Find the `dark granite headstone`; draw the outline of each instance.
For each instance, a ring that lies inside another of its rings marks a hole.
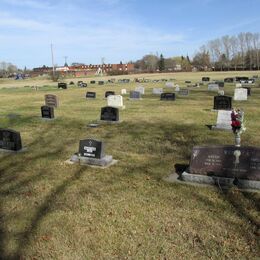
[[[242,89],[243,88],[247,89],[247,95],[250,96],[251,96],[251,88],[250,87],[246,87],[242,85]]]
[[[20,133],[13,130],[7,129],[0,129],[0,149],[2,149],[14,151],[18,151],[22,149],[22,145]]]
[[[189,94],[189,89],[180,89],[178,93],[180,96],[188,96]]]
[[[119,109],[117,108],[106,106],[108,107],[105,107],[101,108],[101,113],[100,120],[109,121],[119,121]]]
[[[193,147],[191,159],[190,164],[190,173],[193,174],[231,178],[235,177],[239,179],[251,180],[260,181],[260,148],[247,146],[243,147],[229,146],[197,146]]]
[[[95,84],[97,82],[93,80],[89,82],[91,83],[89,84]]]
[[[175,99],[175,93],[162,93],[160,97],[160,100],[167,101],[174,101]]]
[[[210,81],[210,77],[202,77],[202,81]]]
[[[106,91],[105,94],[105,98],[106,98],[111,95],[115,95],[115,92],[113,91]]]
[[[86,98],[94,98],[92,99],[96,98],[96,92],[87,92],[86,94]]]
[[[78,81],[77,83],[77,87],[78,85],[80,87],[83,82],[84,81]]]
[[[70,85],[74,85],[74,82],[72,81],[68,84]]]
[[[104,151],[103,143],[100,141],[92,139],[86,139],[84,140],[80,140],[79,148],[79,152],[80,156],[85,157],[100,159],[104,157],[105,156]]]
[[[67,89],[67,83],[58,83],[58,89]]]
[[[226,78],[225,77],[224,82],[229,83],[233,83],[234,82],[234,78],[228,77],[230,78]]]
[[[220,88],[224,88],[224,82],[222,81],[216,81],[214,82],[216,85],[217,83]]]
[[[232,108],[232,97],[226,96],[214,96],[214,109],[217,110],[231,110]]]
[[[55,118],[54,117],[54,107],[44,106],[42,106],[41,109],[42,118],[51,119]]]
[[[54,107],[57,108],[59,104],[58,103],[58,97],[56,95],[50,94],[46,94],[45,97],[45,105],[50,107]]]
[[[141,93],[138,91],[130,91],[130,99],[141,99]]]
[[[106,83],[103,81],[98,81],[98,85],[104,85]]]
[[[235,81],[241,82],[239,81],[245,81],[249,80],[249,77],[241,76],[237,76],[236,78],[235,76]]]
[[[192,82],[188,80],[185,81],[186,84],[190,84]]]
[[[87,87],[87,83],[83,83],[85,82],[81,83],[80,87],[83,87],[81,88],[86,87]]]

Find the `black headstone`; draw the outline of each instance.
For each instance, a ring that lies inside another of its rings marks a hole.
[[[86,94],[86,98],[96,98],[96,92],[87,92]]]
[[[105,82],[103,81],[98,81],[98,85],[104,85]]]
[[[187,84],[190,84],[192,82],[188,80],[184,82]]]
[[[105,98],[106,98],[111,95],[115,95],[115,92],[113,91],[106,91],[105,94]]]
[[[224,87],[224,82],[222,81],[216,81],[213,83],[218,84],[219,87],[222,88]]]
[[[171,101],[174,101],[175,99],[175,93],[162,93],[160,97],[160,101],[161,100],[169,101],[167,100]]]
[[[89,82],[91,83],[89,84],[95,84],[97,82],[93,80]]]
[[[82,81],[78,81],[77,84],[77,86],[82,86],[80,85],[84,82]]]
[[[233,83],[234,82],[234,78],[232,78],[228,77],[230,78],[226,78],[225,77],[224,82],[230,83]]]
[[[244,146],[240,147],[232,146],[196,146],[193,147],[191,159],[190,164],[190,173],[195,174],[211,176],[217,176],[221,177],[232,178],[236,177],[239,179],[243,179],[260,181],[260,148],[256,147],[250,147]]]
[[[59,88],[63,89],[67,89],[67,83],[58,83],[58,88],[61,89]]]
[[[237,76],[236,78],[235,76],[235,81],[240,81],[238,82],[242,81],[246,81],[249,80],[249,77],[241,76]]]
[[[210,77],[202,77],[202,81],[210,81]]]
[[[14,151],[18,151],[22,149],[22,145],[20,133],[13,130],[7,129],[0,129],[0,149],[10,150]]]
[[[54,107],[44,106],[42,106],[41,109],[42,118],[45,118],[50,119],[54,118]]]
[[[108,107],[105,107],[101,108],[101,113],[100,120],[111,121],[119,121],[119,109],[117,108],[106,106]]]
[[[102,142],[97,140],[91,139],[87,139],[83,140],[80,140],[79,147],[79,152],[80,156],[91,158],[100,159],[104,157],[105,156],[104,151],[104,147]]]
[[[250,96],[251,96],[251,87],[245,87],[243,86],[241,87],[247,89],[247,95]]]
[[[214,107],[212,107],[216,110],[231,110],[232,108],[232,97],[226,96],[214,96]]]

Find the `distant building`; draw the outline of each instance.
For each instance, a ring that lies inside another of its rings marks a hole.
[[[109,64],[95,65],[89,64],[91,65],[82,65],[70,66],[56,67],[55,70],[62,74],[66,75],[70,75],[76,77],[83,77],[89,75],[95,75],[96,72],[101,69],[103,74],[106,74],[110,72],[126,72],[124,73],[133,72],[134,70],[134,64]],[[52,67],[48,67],[44,66],[39,68],[34,68],[32,71],[31,76],[37,76],[51,73],[52,71]]]

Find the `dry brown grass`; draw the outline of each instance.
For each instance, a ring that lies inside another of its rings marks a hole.
[[[165,183],[162,178],[168,176],[174,169],[175,164],[188,163],[192,146],[200,144],[233,144],[233,135],[225,132],[210,132],[205,125],[216,123],[216,113],[210,111],[213,105],[213,93],[206,92],[206,86],[192,90],[189,97],[179,98],[174,102],[161,102],[158,97],[151,94],[153,87],[162,87],[165,83],[151,83],[143,84],[146,88],[146,94],[143,100],[134,102],[124,99],[126,109],[119,112],[123,123],[116,125],[104,125],[97,128],[88,128],[86,124],[99,118],[100,107],[106,105],[103,94],[107,90],[114,90],[119,94],[121,88],[133,89],[136,84],[90,86],[86,89],[71,87],[67,90],[59,90],[55,87],[48,87],[35,91],[29,88],[1,89],[0,126],[11,128],[21,132],[24,145],[28,148],[28,152],[15,155],[1,155],[0,160],[0,252],[3,259],[206,259],[257,259],[259,252],[259,194],[241,192],[235,189],[222,191],[215,187],[206,187],[200,188],[186,185]],[[106,152],[119,161],[116,166],[103,170],[63,163],[78,149],[79,140],[93,137],[104,141],[106,145]],[[241,103],[235,101],[235,106],[242,106],[246,113],[247,130],[242,137],[242,144],[260,146],[258,131],[260,124],[259,119],[260,89],[253,89],[249,101]],[[59,95],[60,107],[55,112],[57,120],[50,122],[40,120],[40,107],[44,101],[43,97],[47,92]],[[180,73],[168,76],[175,79],[183,87],[185,78],[196,82],[203,74],[187,74]],[[97,100],[86,101],[84,97],[86,91],[97,91]],[[232,95],[234,86],[229,84],[224,88],[227,94]],[[18,113],[20,117],[10,119],[6,116],[11,113]],[[214,78],[222,78],[229,74],[212,74]],[[159,75],[144,75],[148,77],[163,78],[167,76]]]

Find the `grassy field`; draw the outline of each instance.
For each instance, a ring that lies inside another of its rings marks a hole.
[[[197,187],[178,183],[170,184],[161,180],[174,171],[177,164],[189,164],[191,150],[194,145],[227,144],[234,144],[234,136],[229,132],[211,131],[204,125],[216,123],[217,112],[212,112],[214,93],[209,93],[206,86],[191,89],[189,97],[179,97],[173,102],[161,102],[158,96],[152,95],[152,87],[164,87],[165,83],[143,83],[146,93],[141,101],[131,101],[124,97],[125,110],[120,110],[120,118],[123,122],[116,125],[102,125],[97,128],[87,128],[89,123],[99,119],[101,107],[106,105],[104,98],[105,91],[113,90],[119,95],[121,89],[134,90],[136,83],[124,84],[88,85],[87,89],[69,86],[69,90],[58,90],[57,85],[45,80],[8,81],[0,81],[0,126],[21,132],[23,144],[28,149],[24,153],[0,155],[0,252],[2,259],[226,259],[259,259],[259,213],[260,197],[259,193],[242,192],[234,188],[227,190],[221,190],[215,187]],[[111,154],[119,163],[107,169],[99,169],[64,163],[78,149],[79,139],[94,138],[104,141],[106,145],[106,154]],[[247,130],[242,136],[242,144],[260,146],[259,130],[260,126],[260,88],[254,88],[248,101],[232,103],[236,107],[244,108]],[[145,78],[173,78],[183,88],[185,79],[195,82],[208,75],[213,79],[221,79],[242,73],[231,73],[200,73],[156,74],[144,75]],[[44,104],[44,96],[47,92],[59,96],[60,106],[55,112],[56,120],[49,122],[41,121],[40,106]],[[85,100],[85,91],[97,91],[97,100]],[[225,84],[225,94],[233,96],[234,84]],[[25,86],[44,86],[37,91]],[[244,76],[258,74],[254,72],[245,72]],[[144,77],[140,75],[132,77]]]

